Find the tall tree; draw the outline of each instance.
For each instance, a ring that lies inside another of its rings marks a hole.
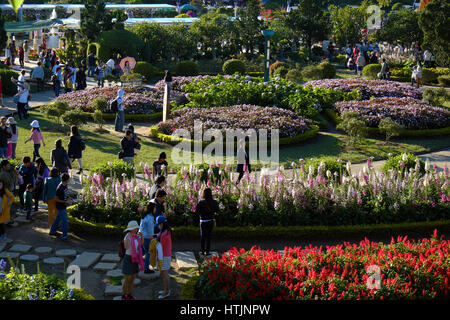
[[[419,25],[423,33],[424,38],[423,47],[424,49],[428,49],[432,51],[438,61],[446,66],[450,66],[450,2],[447,0],[432,0],[425,8],[425,10],[419,15]]]
[[[361,30],[366,28],[366,18],[367,14],[365,13],[364,9],[347,6],[341,8],[333,5],[332,4],[329,8],[332,25],[333,34],[334,34],[337,42],[341,45],[345,45],[348,43],[353,46],[357,43],[361,41],[362,35]]]
[[[112,21],[113,15],[105,10],[105,1],[101,0],[84,0],[85,8],[81,13],[80,33],[82,37],[86,40],[90,42],[96,41],[96,40],[101,32],[106,31],[113,29],[114,24]]]
[[[374,40],[381,41],[386,41],[391,43],[398,41],[409,45],[414,42],[422,43],[423,34],[419,26],[419,16],[417,12],[409,9],[405,9],[401,8],[403,9],[391,11],[388,15],[387,22],[383,25],[381,29],[377,30],[373,37]]]
[[[323,40],[327,38],[329,34],[330,28],[329,13],[325,11],[327,4],[327,0],[299,0],[298,9],[293,10],[284,18],[284,22],[288,28],[298,33],[308,50],[311,50],[311,46],[314,41]]]
[[[253,54],[254,49],[258,47],[259,43],[263,41],[261,33],[263,22],[257,18],[261,12],[260,0],[248,0],[246,4],[247,5],[246,10],[239,10],[239,14],[236,20],[239,36],[242,43],[245,48],[247,53]]]

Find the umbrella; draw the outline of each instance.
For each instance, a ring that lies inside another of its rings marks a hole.
[[[129,63],[130,70],[134,68],[136,64],[136,60],[132,57],[127,57],[123,58],[120,62],[120,66],[123,71],[126,61],[130,62]]]
[[[185,4],[181,6],[180,9],[185,10],[194,10],[198,9],[196,7],[189,4]]]

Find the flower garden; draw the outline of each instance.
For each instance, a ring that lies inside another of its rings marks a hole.
[[[366,240],[357,245],[346,243],[342,245],[322,247],[303,247],[285,248],[283,253],[264,250],[254,247],[249,251],[233,248],[219,257],[214,257],[205,261],[202,265],[196,286],[196,291],[198,298],[206,297],[210,299],[228,300],[267,299],[294,300],[386,300],[447,299],[450,288],[449,281],[450,275],[449,240],[439,239],[435,231],[431,238],[413,242],[404,237],[400,237],[389,244],[376,243]],[[371,277],[377,269],[381,274],[379,286],[375,285]]]
[[[124,96],[124,109],[127,114],[150,114],[162,110],[162,97],[158,96],[158,93],[145,87],[133,87],[131,86],[123,88],[126,94]],[[114,87],[98,88],[93,88],[82,91],[75,91],[60,95],[55,101],[64,101],[68,103],[70,107],[76,110],[81,110],[85,112],[92,112],[96,111],[91,106],[91,102],[96,98],[104,98],[109,102],[116,98],[119,87],[112,86]]]
[[[400,125],[407,129],[432,129],[450,127],[450,109],[433,106],[423,101],[411,98],[400,98],[384,97],[382,98],[375,98],[370,100],[358,101],[349,101],[339,102],[335,104],[335,110],[340,114],[346,111],[356,111],[369,127],[377,127],[381,120],[389,117]]]
[[[313,165],[306,166],[302,163],[293,163],[294,168],[291,177],[280,167],[275,176],[268,176],[263,172],[258,180],[247,175],[237,187],[232,180],[229,167],[213,164],[208,168],[183,168],[180,172],[179,177],[167,191],[167,217],[172,226],[197,225],[199,220],[196,208],[202,189],[206,186],[211,187],[221,208],[217,221],[220,226],[312,226],[317,225],[332,226],[410,222],[445,220],[450,218],[450,172],[446,169],[440,172],[425,163],[425,172],[417,159],[414,167],[407,168],[404,163],[397,169],[390,170],[386,173],[374,170],[369,159],[364,171],[352,173],[349,165],[340,167],[339,171],[331,171],[322,162],[315,171]],[[100,174],[94,174],[85,178],[81,203],[70,210],[71,215],[85,221],[125,225],[131,219],[138,219],[140,210],[147,204],[151,183],[139,181],[133,178],[120,181],[114,177],[105,178]],[[145,164],[140,164],[149,179],[152,168]]]

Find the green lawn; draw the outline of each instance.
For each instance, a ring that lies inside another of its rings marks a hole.
[[[33,151],[33,142],[31,141],[26,144],[23,142],[30,137],[30,122],[35,119],[39,121],[43,134],[46,147],[41,146],[40,154],[50,166],[50,154],[57,139],[63,139],[63,145],[67,151],[67,145],[69,141],[69,130],[66,126],[66,133],[58,132],[56,124],[48,120],[40,111],[31,111],[30,118],[26,120],[18,121],[19,131],[19,138],[16,153],[18,158],[28,155],[32,157]],[[120,150],[120,143],[121,137],[108,133],[97,133],[92,130],[96,127],[92,124],[81,128],[80,132],[86,144],[86,149],[83,153],[83,165],[86,170],[100,163],[117,159],[117,155]],[[158,157],[159,153],[165,151],[170,156],[171,147],[145,141],[142,141],[142,149],[135,159],[135,163],[144,162],[152,163]],[[76,161],[73,164],[75,168],[79,167]]]
[[[280,163],[288,167],[291,162],[299,159],[318,158],[324,156],[331,156],[354,163],[363,162],[372,156],[377,160],[386,159],[389,153],[398,154],[405,152],[416,153],[424,153],[445,148],[450,146],[450,140],[441,138],[429,139],[394,139],[392,143],[386,145],[382,139],[365,139],[356,147],[349,147],[346,142],[347,136],[343,133],[321,132],[314,140],[297,145],[281,147],[279,153]],[[28,155],[32,157],[33,147],[33,142],[23,143],[30,135],[30,124],[32,120],[37,119],[41,126],[46,144],[45,148],[41,145],[40,154],[50,166],[50,153],[54,146],[55,140],[61,138],[66,151],[69,138],[69,131],[67,127],[65,133],[56,131],[56,124],[43,116],[40,112],[35,110],[31,112],[28,120],[19,121],[19,139],[16,153],[18,158]],[[120,143],[121,137],[110,133],[98,133],[93,130],[97,125],[89,124],[81,129],[81,134],[86,143],[86,149],[83,153],[83,163],[84,169],[89,169],[101,163],[117,159],[117,154],[120,150]],[[180,168],[182,164],[174,164],[171,160],[171,153],[172,147],[164,144],[145,140],[141,140],[142,149],[135,159],[135,163],[146,162],[150,164],[158,157],[159,153],[163,151],[167,153],[170,167],[175,169]],[[74,161],[73,166],[77,168],[78,164]]]

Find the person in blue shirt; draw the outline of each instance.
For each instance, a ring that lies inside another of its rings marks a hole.
[[[144,273],[149,274],[155,272],[149,268],[150,255],[149,251],[150,243],[154,237],[155,223],[155,219],[152,210],[155,207],[149,203],[146,207],[145,211],[143,213],[140,224],[140,229],[139,231],[143,234],[144,238],[143,251],[145,252],[144,263]]]

